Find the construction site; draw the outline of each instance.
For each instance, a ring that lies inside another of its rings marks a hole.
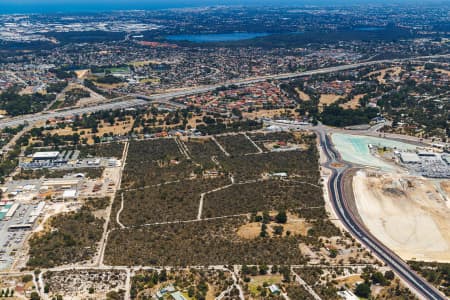
[[[421,177],[404,174],[395,174],[369,170],[359,170],[353,180],[353,188],[357,210],[363,221],[373,234],[387,246],[392,249],[401,257],[406,260],[436,261],[445,262],[450,262],[450,207],[449,202],[450,190],[445,180],[433,180]]]
[[[397,162],[408,169],[416,173],[425,177],[434,178],[450,178],[450,155],[446,154],[439,153],[427,151],[420,151],[416,152],[396,152]]]
[[[44,223],[53,216],[67,212],[75,211],[80,208],[87,199],[111,197],[115,193],[121,176],[120,172],[121,164],[120,160],[102,157],[86,159],[79,163],[71,164],[70,159],[62,163],[60,159],[71,153],[77,155],[74,151],[65,151],[61,153],[56,152],[37,152],[33,154],[17,176],[18,178],[5,182],[0,188],[2,193],[2,198],[0,202],[0,271],[24,267],[28,259],[26,243],[27,239],[34,233],[44,229]],[[44,166],[51,167],[44,172],[38,166]]]
[[[447,181],[450,176],[449,156],[440,149],[431,146],[412,144],[380,138],[341,134],[333,134],[333,141],[346,161],[359,168],[353,177],[349,177],[353,191],[355,207],[360,218],[374,236],[405,260],[450,262],[450,186]]]

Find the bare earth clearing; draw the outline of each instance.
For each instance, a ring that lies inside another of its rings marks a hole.
[[[395,67],[391,68],[388,68],[371,72],[365,76],[369,77],[374,74],[380,73],[378,74],[381,74],[377,76],[377,81],[381,84],[386,84],[386,82],[385,77],[387,73],[391,74],[391,76],[397,76],[401,73],[402,69],[401,67]]]
[[[342,96],[335,94],[322,94],[319,99],[320,105],[328,105],[332,104],[338,100]]]
[[[283,226],[283,231],[282,236],[286,236],[286,232],[290,232],[295,235],[299,235],[306,236],[308,231],[312,226],[308,225],[305,219],[300,218],[295,215],[288,213],[288,220],[286,224],[279,224],[273,223],[269,224],[269,228],[268,233],[269,236],[274,236],[274,226]],[[244,239],[255,239],[260,236],[261,228],[261,222],[252,222],[241,226],[238,230],[237,233],[238,236]],[[271,212],[270,215],[272,216],[276,215],[276,212]]]
[[[367,94],[357,94],[359,95],[355,95],[349,102],[342,104],[340,104],[340,108],[341,107],[345,109],[356,109],[360,106],[359,101]]]
[[[450,211],[444,198],[432,181],[412,176],[391,175],[368,171],[359,171],[353,179],[353,186],[356,204],[359,213],[366,225],[375,236],[404,259],[415,259],[419,260],[449,262],[450,258]]]

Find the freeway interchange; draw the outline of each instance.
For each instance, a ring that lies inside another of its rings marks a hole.
[[[412,288],[425,299],[441,300],[446,298],[438,291],[422,278],[409,268],[409,266],[397,255],[387,248],[368,231],[363,224],[360,223],[349,207],[345,197],[343,179],[346,173],[352,166],[341,160],[339,154],[332,145],[330,138],[322,128],[316,130],[320,138],[320,144],[327,159],[325,165],[332,173],[328,182],[329,197],[332,205],[338,217],[347,229],[355,237],[389,266]]]
[[[173,98],[199,94],[213,91],[220,87],[241,86],[249,85],[270,80],[285,80],[319,74],[323,74],[354,69],[360,67],[374,65],[384,63],[392,63],[413,60],[423,60],[449,57],[450,54],[425,56],[398,59],[367,61],[358,63],[336,66],[301,72],[297,72],[281,74],[268,75],[250,78],[229,81],[219,84],[195,87],[183,89],[147,96],[148,95],[133,94],[119,97],[115,99],[111,99],[109,103],[104,103],[80,108],[76,108],[59,111],[47,112],[42,112],[31,115],[25,115],[13,118],[6,118],[0,121],[0,128],[12,127],[28,123],[29,125],[44,121],[51,118],[55,118],[94,112],[103,110],[120,109],[128,108],[146,104],[147,103],[159,103],[168,104],[180,108],[187,107],[183,104],[171,101]],[[131,100],[123,100],[128,97],[135,98]]]
[[[341,160],[339,154],[333,147],[325,128],[319,126],[311,129],[316,131],[320,138],[320,144],[327,159],[325,166],[332,172],[328,182],[330,200],[338,217],[350,233],[388,265],[412,288],[425,299],[446,299],[443,295],[413,271],[409,267],[403,260],[377,240],[353,214],[347,203],[343,189],[343,179],[347,171],[353,166]],[[429,59],[450,56],[446,55],[427,56],[404,59],[371,61],[301,72],[274,75],[231,81],[225,83],[179,90],[149,96],[143,95],[128,95],[132,100],[124,100],[123,96],[115,99],[116,102],[103,103],[98,105],[50,112],[44,112],[7,119],[0,120],[0,128],[11,127],[23,124],[32,125],[53,118],[63,117],[105,110],[123,109],[153,103],[161,103],[170,105],[180,108],[185,108],[184,104],[172,102],[173,98],[209,92],[223,86],[245,86],[268,80],[283,80],[301,77],[347,70],[382,63],[388,63],[414,59]]]

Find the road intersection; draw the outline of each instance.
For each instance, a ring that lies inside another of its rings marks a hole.
[[[378,239],[374,237],[364,225],[360,223],[349,207],[344,191],[344,178],[347,172],[352,168],[351,164],[341,160],[339,153],[335,150],[329,136],[325,131],[318,127],[317,132],[319,136],[321,146],[327,159],[325,165],[332,173],[328,182],[329,197],[335,212],[342,223],[350,232],[379,258],[388,265],[413,289],[425,299],[441,300],[446,299],[441,293],[413,271],[402,259],[381,243]]]
[[[217,88],[235,86],[245,86],[269,80],[285,80],[319,74],[323,74],[354,69],[359,67],[368,66],[385,63],[393,63],[418,59],[428,59],[450,57],[450,54],[425,56],[398,59],[367,61],[357,63],[324,68],[306,71],[262,76],[236,80],[232,80],[219,84],[188,88],[148,96],[139,94],[132,94],[108,100],[111,102],[78,108],[49,112],[42,112],[31,115],[26,115],[0,120],[0,128],[12,127],[24,124],[33,124],[45,121],[52,118],[66,117],[72,115],[77,115],[105,110],[121,109],[133,107],[150,103],[161,103],[171,105],[180,108],[185,108],[186,105],[172,101],[173,98],[182,97],[204,93],[216,90]],[[123,100],[130,97],[133,100]]]
[[[313,127],[307,127],[317,132],[320,139],[320,144],[327,159],[325,165],[332,173],[329,179],[328,186],[329,197],[335,211],[340,220],[351,233],[356,238],[396,272],[406,283],[425,299],[446,299],[443,295],[408,267],[406,263],[378,240],[360,223],[348,206],[343,187],[344,176],[353,166],[342,161],[339,154],[334,148],[325,128],[321,126]],[[241,80],[227,82],[223,84],[199,87],[149,96],[139,95],[129,95],[132,100],[116,99],[120,101],[100,104],[99,105],[49,112],[43,112],[32,115],[27,115],[8,119],[0,120],[0,128],[17,126],[22,124],[31,125],[54,118],[64,117],[105,110],[124,109],[155,102],[172,105],[184,109],[184,104],[172,102],[173,98],[208,92],[223,86],[229,86],[233,85],[240,86],[249,85],[268,80],[282,80],[327,73],[348,70],[360,67],[384,63],[400,62],[408,59],[384,60],[358,63],[302,72],[258,77]],[[444,57],[448,57],[449,55],[429,56],[409,59],[424,59]],[[96,266],[92,266],[92,269],[113,268],[100,263]],[[201,210],[199,215],[197,219],[201,219]],[[38,281],[42,281],[42,274]],[[101,255],[100,262],[104,259]]]

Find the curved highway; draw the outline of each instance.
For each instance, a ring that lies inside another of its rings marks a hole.
[[[329,181],[329,192],[331,201],[335,211],[339,218],[350,232],[396,272],[406,282],[426,299],[439,300],[443,300],[447,299],[436,289],[413,271],[409,267],[404,261],[389,249],[387,248],[366,229],[364,225],[359,222],[348,207],[343,190],[343,178],[346,172],[351,166],[341,161],[338,153],[333,147],[329,137],[323,130],[316,130],[320,136],[320,142],[327,159],[326,167],[333,171]]]

